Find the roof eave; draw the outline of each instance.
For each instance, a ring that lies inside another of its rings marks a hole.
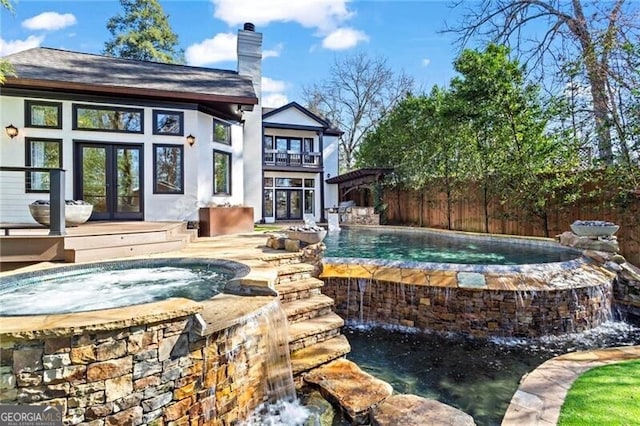
[[[251,106],[258,104],[258,98],[246,96],[235,96],[208,94],[188,92],[190,93],[154,89],[133,87],[106,85],[98,85],[73,82],[7,77],[4,87],[25,88],[60,91],[72,91],[95,94],[108,95],[119,95],[125,97],[137,97],[151,99],[160,99],[189,102],[206,103],[224,103]]]

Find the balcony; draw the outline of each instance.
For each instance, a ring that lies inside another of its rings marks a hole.
[[[273,149],[264,149],[264,166],[299,168],[322,168],[322,152],[317,152],[285,151]]]

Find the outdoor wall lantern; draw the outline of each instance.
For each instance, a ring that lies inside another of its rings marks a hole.
[[[11,139],[15,138],[18,134],[18,128],[16,127],[12,124],[9,124],[11,125],[5,127],[6,133]]]
[[[196,137],[191,134],[189,134],[186,138],[187,143],[191,146],[193,146],[196,140]]]

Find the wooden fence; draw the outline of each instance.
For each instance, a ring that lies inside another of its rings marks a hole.
[[[631,264],[640,265],[640,197],[633,198],[623,205],[612,207],[610,201],[603,198],[594,200],[583,199],[568,207],[558,208],[550,208],[547,212],[548,235],[552,237],[570,229],[569,225],[576,220],[605,220],[621,225],[617,235],[621,253]],[[543,220],[524,211],[506,206],[494,201],[488,204],[488,214],[486,216],[482,193],[470,186],[465,194],[459,194],[451,203],[451,230],[475,232],[485,232],[485,216],[488,217],[488,233],[534,236],[545,236],[545,228]],[[446,194],[429,191],[417,191],[392,188],[385,188],[382,201],[387,205],[385,215],[386,223],[394,225],[404,225],[448,229],[447,204]]]

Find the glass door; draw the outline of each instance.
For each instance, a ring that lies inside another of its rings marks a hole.
[[[276,195],[275,197],[276,205],[276,220],[298,220],[302,219],[302,190],[285,190],[279,189],[275,191]]]
[[[143,220],[142,155],[142,146],[134,145],[79,143],[76,147],[76,158],[75,197],[90,203],[94,206],[91,220]]]

